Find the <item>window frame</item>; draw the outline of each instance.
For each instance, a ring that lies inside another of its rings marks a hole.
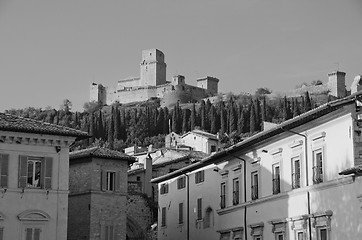
[[[220,208],[222,209],[226,208],[226,182],[222,182],[220,185]]]
[[[255,171],[251,172],[251,200],[255,200],[259,199],[259,171]],[[255,182],[255,178],[256,180],[256,185]],[[256,186],[256,191],[255,189]]]
[[[291,158],[291,173],[292,185],[292,189],[296,189],[301,188],[301,157],[298,155]],[[299,166],[299,171],[297,175],[296,166],[295,162],[298,162]],[[298,182],[296,181],[298,178]]]
[[[324,165],[325,161],[324,156],[325,158],[323,146],[318,148],[314,149],[312,153],[313,153],[313,166],[312,170],[313,174],[313,184],[317,184],[322,183],[325,181],[324,170]],[[320,161],[317,156],[319,154],[320,154],[321,158]],[[319,162],[321,166],[318,166]]]
[[[203,170],[201,170],[195,173],[195,184],[199,184],[203,182],[204,182],[205,178],[205,171]]]
[[[178,190],[183,189],[186,187],[186,176],[182,176],[178,178],[177,181],[177,188]]]
[[[161,227],[166,227],[167,225],[167,218],[166,207],[162,207],[161,210]]]
[[[183,202],[180,202],[179,205],[179,211],[178,224],[180,225],[184,224],[184,206]]]
[[[197,220],[201,220],[203,219],[202,216],[202,198],[197,198]]]
[[[167,183],[162,183],[160,187],[160,194],[163,195],[168,193],[169,191],[169,184]]]
[[[108,191],[112,192],[116,190],[116,173],[115,171],[107,170],[106,171],[106,191]]]
[[[239,177],[233,179],[233,205],[237,205],[240,204],[240,181]]]
[[[281,169],[280,164],[279,162],[272,165],[272,191],[274,195],[277,194],[279,194],[281,191],[281,180],[280,182],[281,176]]]

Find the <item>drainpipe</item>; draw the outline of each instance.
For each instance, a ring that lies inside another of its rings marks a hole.
[[[187,204],[187,209],[186,207],[187,211],[187,240],[191,239],[189,237],[190,230],[189,232],[189,225],[190,227],[189,222],[189,174],[188,176],[185,172],[184,176],[185,175],[187,179],[187,200],[186,198]]]
[[[307,136],[306,134],[302,134],[291,130],[285,129],[282,126],[281,129],[282,130],[286,132],[289,132],[293,134],[298,135],[302,137],[304,137],[305,141],[304,140],[305,145],[304,150],[305,148],[306,171],[306,184],[307,188],[309,185],[308,168],[308,158],[307,141]],[[307,194],[307,203],[308,217],[311,213],[310,202],[310,193],[308,189]],[[309,219],[308,229],[309,231],[309,239],[312,239],[311,230],[311,220]]]
[[[228,155],[238,159],[242,161],[243,161],[244,165],[244,196],[244,201],[246,204],[246,163],[245,159],[243,159],[237,156],[235,156],[226,152]],[[247,208],[245,204],[244,211],[244,234],[245,240],[247,240],[247,219],[246,221],[247,215]]]

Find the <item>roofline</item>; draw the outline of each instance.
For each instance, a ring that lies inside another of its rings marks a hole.
[[[61,133],[55,133],[44,130],[36,129],[38,130],[28,129],[20,129],[8,127],[0,127],[0,131],[5,131],[14,132],[25,133],[40,134],[44,134],[54,136],[60,136],[71,137],[75,137],[77,141],[78,140],[81,140],[86,139],[92,137],[92,136],[85,132],[84,133],[84,134]]]
[[[356,97],[362,95],[362,91],[358,91],[350,96],[330,102],[329,102],[296,117],[288,120],[268,130],[259,133],[249,138],[230,147],[205,158],[199,162],[185,167],[176,171],[160,177],[151,180],[152,183],[157,183],[171,179],[180,175],[188,173],[205,166],[223,161],[223,157],[232,156],[232,154],[241,150],[244,150],[253,145],[263,140],[265,140],[284,132],[287,129],[292,129],[323,116],[355,101]]]

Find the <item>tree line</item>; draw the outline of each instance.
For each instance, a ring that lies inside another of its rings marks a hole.
[[[218,134],[225,146],[235,143],[246,137],[263,130],[263,122],[270,122],[279,123],[301,114],[331,99],[313,100],[307,91],[304,96],[293,98],[279,97],[272,99],[265,95],[257,95],[252,96],[227,94],[226,99],[219,99],[212,104],[209,100],[191,104],[181,105],[177,104],[171,109],[160,107],[156,104],[144,104],[140,106],[129,107],[116,103],[110,106],[101,106],[96,103],[85,103],[83,112],[71,112],[71,101],[65,100],[59,110],[48,108],[44,110],[35,108],[17,109],[6,110],[7,113],[61,125],[88,132],[93,137],[76,143],[72,148],[79,149],[94,145],[101,146],[106,146],[112,149],[120,150],[132,145],[145,146],[152,144],[157,148],[164,146],[164,138],[170,131],[180,134],[196,129],[200,129],[213,134]]]

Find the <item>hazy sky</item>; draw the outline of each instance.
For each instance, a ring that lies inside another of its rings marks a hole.
[[[169,0],[119,1],[64,0],[60,1],[38,0],[0,0],[0,111],[11,108],[42,107],[51,106],[58,109],[63,99],[72,100],[74,110],[82,110],[83,104],[89,100],[89,88],[92,81],[115,87],[117,80],[130,76],[139,76],[139,67],[142,49],[157,48],[164,52],[167,65],[167,79],[176,74],[185,75],[187,84],[196,84],[196,79],[208,75],[220,78],[219,91],[239,93],[243,91],[253,93],[257,87],[268,87],[275,91],[293,89],[296,84],[316,80],[326,81],[328,72],[338,69],[346,72],[346,83],[348,90],[354,77],[358,74],[362,74],[362,0],[278,1],[239,0],[233,1],[194,0],[173,1]]]

